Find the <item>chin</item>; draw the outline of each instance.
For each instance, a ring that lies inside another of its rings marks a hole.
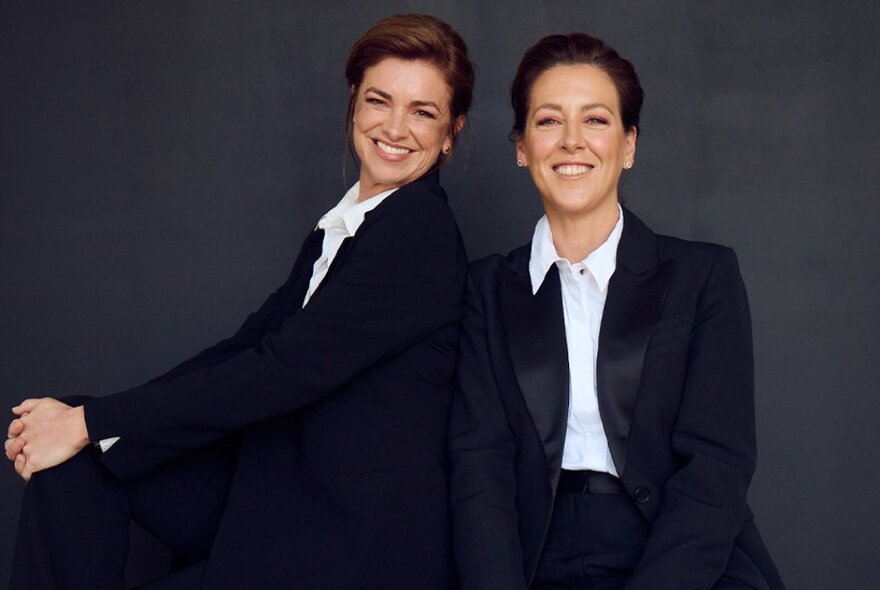
[[[405,174],[384,174],[382,175],[378,175],[373,177],[375,184],[391,188],[401,186],[409,181],[410,177]]]
[[[407,169],[400,169],[384,170],[380,173],[372,176],[378,184],[390,186],[401,186],[409,183],[415,180],[424,174],[428,170],[418,170],[409,168]]]

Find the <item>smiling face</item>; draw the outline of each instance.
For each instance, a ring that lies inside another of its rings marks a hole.
[[[546,214],[551,218],[566,217],[575,218],[616,211],[618,181],[625,164],[633,162],[636,143],[636,129],[624,130],[621,119],[618,94],[612,79],[600,69],[589,65],[556,65],[539,76],[533,84],[529,98],[529,109],[522,136],[517,140],[517,158],[528,165],[533,181],[541,194]]]
[[[386,190],[404,185],[420,177],[436,163],[441,153],[448,153],[453,146],[450,107],[451,92],[439,69],[426,61],[386,58],[366,70],[355,100],[352,135],[354,147],[360,161],[360,200],[364,199]],[[457,129],[463,124],[463,117],[456,124]]]

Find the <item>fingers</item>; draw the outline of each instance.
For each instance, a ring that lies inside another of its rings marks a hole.
[[[4,445],[7,458],[12,461],[22,452],[26,443],[23,439],[17,438],[12,438],[6,440]]]
[[[32,475],[36,470],[32,468],[31,463],[26,461],[24,468],[22,471],[21,476],[26,483],[30,480]]]
[[[27,463],[25,458],[23,454],[19,454],[19,455],[15,457],[14,466],[16,471],[25,481],[29,481],[31,475],[30,471],[26,469]]]
[[[84,420],[82,408],[73,408],[53,398],[26,399],[12,410],[19,416],[10,423],[8,430],[8,439],[4,444],[4,450],[7,458],[13,461],[16,471],[24,480],[29,480],[33,473],[55,466],[68,460],[88,444],[88,435]]]
[[[15,457],[14,464],[15,470],[25,481],[29,481],[33,474],[34,473],[40,471],[45,468],[38,465],[39,461],[33,457],[27,457],[24,451]]]
[[[42,399],[29,398],[24,400],[19,404],[11,409],[13,413],[20,416],[25,413],[30,412]]]
[[[16,456],[21,453],[25,445],[25,440],[18,438],[24,429],[24,424],[21,419],[14,419],[10,424],[7,433],[8,437],[4,444],[5,452],[6,455],[9,460],[14,460]]]
[[[20,435],[24,429],[24,424],[21,419],[18,418],[11,421],[8,430],[7,434],[8,438],[16,437]]]

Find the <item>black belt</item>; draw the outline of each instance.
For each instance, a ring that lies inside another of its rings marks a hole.
[[[566,494],[618,494],[629,495],[619,478],[608,473],[584,470],[580,471],[563,470],[561,471],[556,491],[557,495]]]

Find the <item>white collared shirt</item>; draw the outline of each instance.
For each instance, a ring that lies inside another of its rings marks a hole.
[[[321,217],[315,228],[324,230],[321,255],[314,264],[312,276],[302,306],[306,305],[325,277],[342,243],[345,239],[353,236],[364,221],[365,215],[376,207],[386,198],[398,189],[390,189],[360,202],[358,200],[360,182],[356,182],[345,194],[338,204]],[[107,452],[121,437],[111,437],[97,441],[102,452]]]
[[[532,242],[529,269],[533,294],[537,293],[550,267],[555,264],[560,278],[570,375],[569,408],[561,468],[571,470],[593,470],[617,475],[599,412],[597,395],[596,366],[599,334],[609,281],[616,268],[616,254],[623,228],[622,210],[618,204],[619,219],[606,240],[582,261],[574,264],[559,256],[554,245],[550,225],[545,215],[537,223]]]
[[[354,235],[363,222],[366,214],[371,211],[398,189],[393,188],[373,196],[363,201],[358,202],[359,188],[359,182],[356,182],[346,193],[338,204],[321,217],[317,224],[316,229],[324,230],[321,255],[314,263],[312,276],[302,306],[304,308],[325,277],[344,240]]]

